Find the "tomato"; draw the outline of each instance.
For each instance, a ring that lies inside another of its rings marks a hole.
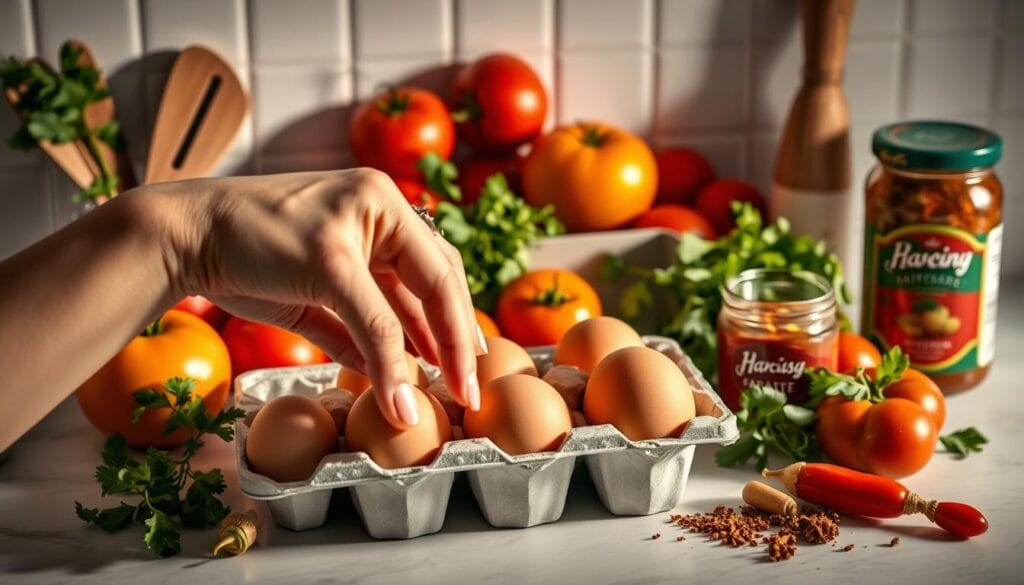
[[[462,204],[467,205],[474,203],[479,199],[482,190],[488,178],[497,173],[502,173],[505,177],[510,189],[516,193],[520,192],[520,180],[522,157],[514,154],[507,156],[491,156],[471,155],[458,165],[459,175],[458,182],[462,195]]]
[[[817,408],[817,437],[822,449],[832,461],[842,466],[857,469],[865,469],[860,455],[858,444],[864,413],[873,406],[869,400],[852,401],[840,396],[833,396],[825,399]]]
[[[222,309],[205,297],[196,295],[194,296],[187,296],[174,305],[173,309],[190,313],[199,317],[216,329],[219,329],[227,318],[228,314]]]
[[[222,409],[230,391],[231,371],[228,350],[216,331],[202,319],[186,312],[170,310],[161,317],[159,331],[138,335],[76,390],[76,397],[83,412],[95,428],[105,435],[120,432],[133,447],[159,446],[168,447],[181,444],[188,435],[184,430],[167,436],[163,435],[170,409],[155,409],[145,412],[135,424],[130,418],[137,405],[131,395],[138,390],[148,388],[162,390],[164,382],[173,377],[188,377],[196,381],[194,395],[201,396],[207,411],[212,414]]]
[[[641,215],[633,222],[632,227],[637,228],[645,228],[660,227],[676,231],[680,233],[692,233],[706,240],[712,240],[716,238],[716,233],[714,228],[708,220],[691,208],[682,205],[666,204],[664,205],[657,205]]]
[[[937,431],[928,414],[916,403],[900,398],[888,398],[867,410],[864,416],[859,444],[862,457],[869,471],[876,474],[894,478],[906,477],[923,468],[929,461],[934,451],[937,439]]]
[[[308,365],[330,362],[329,358],[321,349],[298,334],[267,324],[248,321],[237,317],[230,317],[221,332],[230,354],[232,367],[236,375],[252,370],[263,368]]]
[[[559,128],[539,140],[525,160],[523,170],[523,195],[530,204],[536,206],[553,205],[557,216],[570,231],[608,230],[626,225],[651,207],[657,187],[657,168],[652,152],[641,139],[620,129],[597,123],[578,123]]]
[[[764,198],[756,187],[743,181],[728,179],[721,179],[713,182],[700,191],[696,203],[696,210],[710,220],[719,234],[728,234],[735,226],[731,206],[731,201],[750,202],[764,217],[766,213],[766,207]]]
[[[482,332],[485,337],[498,337],[502,336],[500,329],[493,319],[486,313],[478,309],[474,308],[476,320]]]
[[[839,338],[838,361],[836,371],[843,372],[854,371],[857,367],[870,368],[877,367],[881,362],[881,355],[877,348],[868,339],[852,332],[840,331]]]
[[[701,154],[691,149],[680,147],[675,147],[661,150],[656,155],[658,174],[658,188],[656,200],[659,203],[691,204],[697,197],[700,191],[714,180],[715,174],[710,162]]]
[[[435,211],[437,204],[444,199],[420,181],[401,177],[394,177],[393,181],[405,198],[410,204],[426,208],[431,212]]]
[[[419,179],[422,175],[416,166],[423,155],[432,152],[444,159],[450,158],[455,142],[455,130],[449,114],[443,102],[435,94],[423,89],[400,87],[386,91],[362,103],[354,112],[349,129],[350,148],[358,164],[382,170],[392,176]]]
[[[534,139],[540,134],[547,114],[547,97],[541,80],[529,65],[511,54],[495,53],[482,57],[460,71],[454,85],[455,116],[458,120],[458,134],[475,149],[489,153],[509,153],[521,145]]]
[[[939,386],[927,376],[919,371],[908,368],[899,380],[889,384],[884,391],[885,398],[903,398],[917,403],[931,418],[937,431],[941,431],[944,425],[946,414],[945,398]],[[868,369],[869,375],[873,375],[873,370]]]
[[[574,272],[555,269],[543,269],[527,273],[508,284],[499,297],[496,310],[497,322],[504,336],[524,346],[556,345],[566,331],[576,323],[602,314],[602,307],[596,292],[588,283]]]

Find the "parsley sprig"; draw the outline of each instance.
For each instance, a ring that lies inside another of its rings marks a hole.
[[[841,264],[835,255],[827,251],[825,243],[808,236],[791,233],[789,221],[781,217],[774,224],[765,226],[759,213],[752,205],[733,202],[732,206],[737,228],[715,241],[705,240],[692,234],[682,234],[674,262],[667,267],[651,269],[628,265],[622,257],[607,255],[601,267],[602,278],[611,281],[630,278],[620,298],[619,311],[622,317],[636,325],[652,305],[655,290],[660,289],[668,292],[671,309],[670,317],[658,326],[657,333],[675,338],[707,378],[712,380],[716,377],[717,351],[716,321],[722,305],[720,289],[729,278],[751,268],[789,268],[810,271],[824,276],[832,285],[841,303],[849,303],[851,299],[844,280]]]
[[[108,532],[117,532],[141,520],[146,528],[144,542],[151,551],[163,557],[176,555],[181,549],[179,527],[207,528],[215,525],[231,511],[218,498],[226,486],[222,472],[216,468],[205,472],[192,469],[191,460],[204,445],[203,435],[214,435],[227,442],[233,439],[233,421],[245,415],[239,408],[229,408],[212,415],[206,411],[202,398],[193,394],[195,383],[192,379],[172,378],[165,383],[164,390],[142,389],[133,394],[137,407],[133,414],[134,421],[148,410],[168,407],[171,411],[164,434],[169,435],[185,429],[187,437],[179,455],[150,446],[140,460],[131,453],[123,436],[115,433],[107,439],[102,452],[102,464],[97,467],[95,475],[103,496],[118,494],[138,497],[137,503],[131,504],[122,500],[117,506],[105,508],[87,508],[75,501],[75,511],[79,518]]]
[[[961,459],[968,456],[973,452],[979,453],[983,451],[983,446],[989,442],[987,438],[979,431],[973,427],[963,428],[948,434],[940,437],[939,440],[947,452],[954,454],[957,459]]]
[[[97,127],[89,127],[84,111],[90,104],[110,98],[110,91],[101,82],[100,71],[95,67],[81,64],[82,48],[66,42],[60,49],[60,72],[54,71],[38,60],[20,61],[12,56],[0,62],[0,84],[5,90],[14,89],[20,94],[15,108],[24,122],[8,140],[12,149],[27,150],[37,147],[40,140],[61,144],[81,140],[100,171],[92,184],[75,196],[77,201],[104,196],[112,197],[118,193],[118,177],[100,147],[102,141],[115,150],[124,150],[124,142],[117,120]]]

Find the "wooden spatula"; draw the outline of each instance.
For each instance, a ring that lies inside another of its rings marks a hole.
[[[214,169],[234,139],[248,111],[248,97],[234,71],[221,58],[205,47],[192,46],[185,49],[176,59],[162,97],[156,120],[146,168],[145,183],[149,184],[204,176]]]
[[[100,149],[106,159],[112,165],[112,169],[119,178],[118,191],[125,191],[136,186],[137,182],[126,147],[117,152],[107,144],[100,141]],[[84,114],[86,122],[91,129],[108,124],[116,119],[115,105],[112,96],[101,101],[93,103],[86,107]],[[84,42],[72,38],[66,42],[81,51],[78,61],[81,65],[86,65],[99,69],[98,65],[92,52]],[[98,85],[105,88],[107,84],[106,78],[101,76]]]

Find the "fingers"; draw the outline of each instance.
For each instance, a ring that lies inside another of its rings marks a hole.
[[[374,279],[401,321],[406,334],[418,354],[430,363],[437,365],[441,362],[438,348],[424,313],[423,306],[419,299],[407,289],[393,271],[373,272]]]
[[[476,340],[476,349],[477,355],[486,354],[488,350],[486,343],[485,337],[476,319],[472,298],[466,277],[465,270],[460,252],[453,245],[443,238],[439,237],[433,239],[438,243],[439,247],[448,260],[459,277],[464,294],[468,311],[468,318],[474,329]]]

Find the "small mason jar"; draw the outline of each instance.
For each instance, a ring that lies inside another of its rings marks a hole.
[[[808,397],[808,384],[803,375],[807,369],[817,367],[836,368],[838,357],[838,326],[836,298],[833,289],[825,278],[812,272],[783,269],[750,269],[730,278],[721,290],[723,305],[718,318],[718,378],[720,395],[729,407],[739,409],[739,396],[744,389],[753,385],[767,386],[785,393],[790,403],[801,403]]]

